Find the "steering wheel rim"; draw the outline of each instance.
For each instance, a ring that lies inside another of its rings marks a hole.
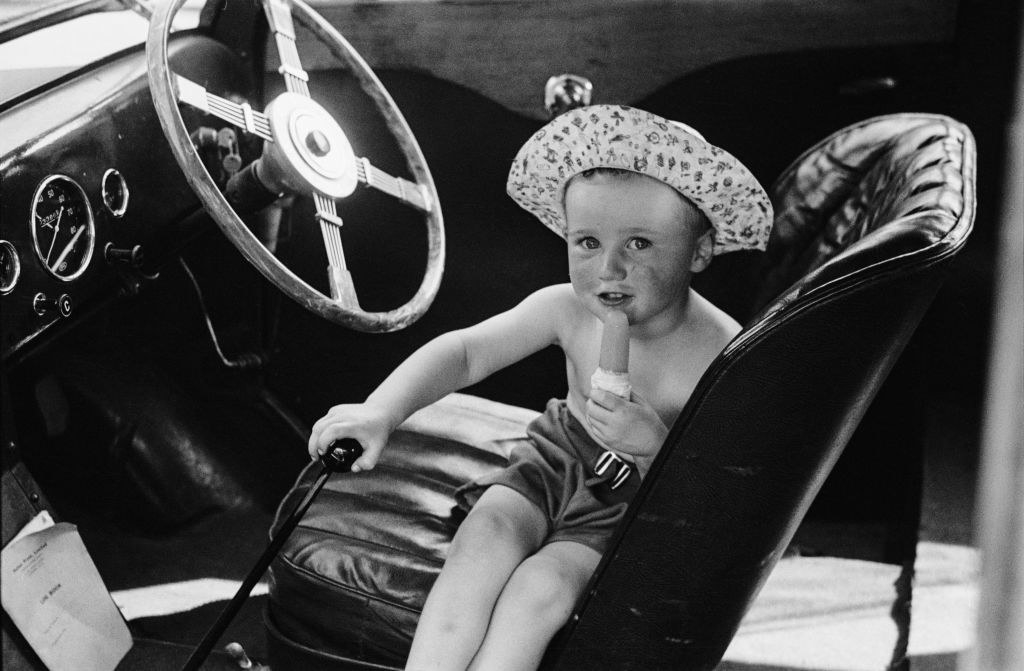
[[[412,132],[396,104],[369,66],[341,34],[301,0],[289,0],[290,8],[307,29],[325,45],[338,60],[347,65],[386,122],[388,129],[397,142],[407,166],[423,193],[428,210],[424,215],[427,228],[427,263],[421,283],[413,297],[403,305],[390,311],[368,312],[358,306],[353,292],[333,299],[312,287],[296,275],[265,247],[242,221],[213,181],[193,145],[178,106],[178,99],[168,58],[168,43],[171,23],[176,12],[186,0],[173,0],[154,13],[151,21],[146,46],[149,83],[156,113],[171,149],[189,184],[211,216],[231,242],[260,273],[300,305],[330,321],[362,332],[387,332],[402,329],[419,319],[431,305],[440,286],[445,256],[445,233],[437,192],[426,161]]]

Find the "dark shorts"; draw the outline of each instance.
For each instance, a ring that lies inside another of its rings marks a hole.
[[[470,510],[489,485],[500,484],[517,491],[536,505],[546,516],[549,526],[546,543],[557,541],[572,541],[591,547],[603,555],[616,527],[639,486],[640,479],[634,470],[620,486],[612,490],[611,483],[617,472],[611,468],[602,476],[595,475],[595,463],[606,452],[587,432],[569,410],[564,400],[553,399],[549,401],[545,412],[528,426],[527,433],[529,440],[518,443],[512,449],[507,467],[485,475],[459,488],[455,495],[461,509]]]

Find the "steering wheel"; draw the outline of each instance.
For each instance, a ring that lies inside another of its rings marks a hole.
[[[262,0],[269,27],[275,38],[287,90],[272,101],[263,113],[208,92],[202,86],[170,71],[168,59],[168,37],[172,19],[185,0],[171,0],[152,15],[147,41],[148,78],[156,112],[173,154],[190,185],[214,220],[247,260],[282,291],[305,308],[333,322],[364,332],[383,332],[401,329],[416,321],[431,304],[439,288],[444,264],[444,226],[436,190],[424,157],[401,112],[369,66],[340,33],[301,0]],[[246,226],[213,181],[193,145],[177,103],[186,103],[263,138],[265,148],[254,173],[272,193],[312,195],[327,254],[331,296],[316,290],[288,269]],[[427,263],[419,289],[406,304],[386,312],[368,312],[361,309],[345,262],[335,201],[350,195],[360,184],[383,191],[423,214],[427,228]],[[307,85],[308,77],[299,60],[292,14],[343,63],[347,65],[386,122],[401,151],[414,182],[388,175],[365,158],[356,157],[342,128],[324,108],[310,98]]]

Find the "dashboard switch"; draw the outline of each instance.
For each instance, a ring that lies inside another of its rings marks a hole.
[[[72,311],[72,303],[68,294],[61,294],[57,299],[51,299],[41,292],[35,295],[33,301],[33,308],[36,313],[41,316],[45,316],[55,313],[62,317],[69,317]]]
[[[124,263],[134,268],[141,268],[143,261],[143,249],[141,245],[136,245],[131,248],[115,248],[113,244],[108,242],[104,248],[104,257],[109,264]]]

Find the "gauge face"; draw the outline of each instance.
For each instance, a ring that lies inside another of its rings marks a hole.
[[[7,294],[13,289],[17,282],[20,275],[21,266],[16,250],[12,244],[6,240],[0,240],[0,294]]]
[[[42,181],[36,191],[32,206],[31,219],[32,235],[37,256],[48,272],[58,279],[68,281],[76,278],[84,272],[92,256],[95,243],[95,232],[92,211],[85,193],[76,182],[66,176],[54,175]]]
[[[116,217],[122,217],[125,213],[127,208],[129,195],[127,183],[124,178],[118,170],[111,168],[106,171],[102,180],[102,194],[104,205],[111,214]]]

